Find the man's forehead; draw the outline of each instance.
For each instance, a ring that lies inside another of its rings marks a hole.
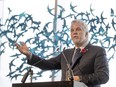
[[[83,26],[79,23],[73,23],[71,26],[71,28],[75,27],[76,28],[81,28]]]

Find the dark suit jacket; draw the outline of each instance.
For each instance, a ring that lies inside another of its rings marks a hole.
[[[82,55],[80,59],[81,60],[78,60],[73,68],[72,68],[74,75],[77,75],[82,76],[82,80],[81,81],[85,83],[88,87],[100,87],[100,84],[105,84],[109,79],[109,73],[108,64],[106,56],[106,53],[104,49],[98,46],[94,46],[89,43],[85,48],[87,51],[83,54]],[[32,58],[29,62],[28,60],[28,64],[32,65],[38,61],[40,61],[37,65],[36,63],[35,66],[40,68],[44,70],[50,70],[61,69],[62,71],[62,79],[61,79],[63,82],[66,78],[67,65],[65,64],[67,64],[65,59],[63,55],[62,54],[61,52],[61,54],[55,57],[48,60],[44,60],[43,58],[41,62],[41,59],[41,58],[33,54],[32,57]],[[69,63],[71,64],[73,52],[74,52],[74,48],[70,49],[68,49],[64,51],[63,52],[65,55]]]

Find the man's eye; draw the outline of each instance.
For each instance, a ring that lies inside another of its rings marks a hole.
[[[76,31],[81,31],[82,29],[81,28],[77,28]]]
[[[75,30],[71,29],[71,33],[72,32]]]

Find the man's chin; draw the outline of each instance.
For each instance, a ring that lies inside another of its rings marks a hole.
[[[76,44],[80,44],[80,41],[76,40],[72,41]]]

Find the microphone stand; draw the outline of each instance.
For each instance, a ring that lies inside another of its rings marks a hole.
[[[73,72],[70,66],[70,64],[67,64],[68,69],[67,73],[70,80],[71,81],[73,81],[74,80],[73,76],[74,76]]]
[[[30,75],[30,83],[32,83],[33,71],[32,69],[29,73]]]
[[[67,72],[69,80],[73,81],[75,79],[73,77],[74,75],[70,65],[64,53],[62,52],[63,55],[65,60],[66,60],[67,65],[68,69],[68,72]]]
[[[31,66],[29,69],[24,75],[21,81],[23,83],[25,83],[26,80],[29,74],[30,74],[30,81],[32,84],[32,79],[33,71],[31,70]]]

